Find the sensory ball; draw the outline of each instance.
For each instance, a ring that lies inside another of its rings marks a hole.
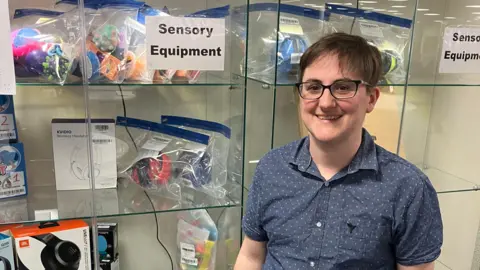
[[[14,47],[18,47],[26,45],[29,41],[34,40],[40,33],[37,29],[29,28],[22,28],[11,33],[11,37]]]

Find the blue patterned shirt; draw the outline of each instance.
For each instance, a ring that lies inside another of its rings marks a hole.
[[[271,151],[262,158],[258,165],[250,188],[246,212],[243,221],[243,229],[245,234],[255,241],[267,241],[267,254],[263,270],[338,269],[381,270],[396,269],[396,263],[407,266],[431,262],[439,257],[443,239],[443,228],[437,195],[428,178],[416,167],[407,161],[375,144],[365,129],[360,147],[350,164],[327,181],[320,174],[310,155],[308,137]]]

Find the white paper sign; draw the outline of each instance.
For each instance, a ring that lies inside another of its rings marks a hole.
[[[10,1],[0,1],[0,37],[2,41],[0,44],[0,58],[2,58],[2,61],[0,61],[0,94],[9,95],[16,95],[16,85],[13,59],[10,35],[10,20],[8,2]]]
[[[147,16],[146,19],[147,64],[149,69],[167,69],[190,70],[224,70],[225,52],[225,19],[172,17],[158,16]]]
[[[452,28],[450,27],[445,29],[443,41],[443,46],[442,53],[440,57],[439,73],[480,73],[480,28]]]

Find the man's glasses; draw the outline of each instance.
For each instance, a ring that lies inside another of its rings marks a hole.
[[[367,86],[371,86],[370,84],[362,80],[339,80],[330,85],[324,85],[319,82],[308,82],[296,83],[297,89],[300,95],[303,99],[311,100],[315,100],[320,98],[323,94],[325,89],[329,89],[330,93],[334,98],[339,100],[353,98],[356,94],[358,90],[359,85],[363,84]]]

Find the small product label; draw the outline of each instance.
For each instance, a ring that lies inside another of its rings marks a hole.
[[[196,258],[191,259],[185,258],[182,257],[181,260],[182,263],[185,264],[186,264],[194,266],[198,266],[198,259]]]
[[[290,17],[280,16],[280,20],[279,25],[280,32],[285,33],[299,35],[303,35],[303,29],[298,19]]]
[[[195,258],[195,247],[193,244],[181,243],[180,242],[181,252],[181,262],[184,264],[192,265],[193,266],[197,266],[198,264],[198,260],[199,259]]]
[[[291,64],[298,64],[300,63],[301,55],[302,57],[303,53],[292,53],[291,56]]]
[[[362,22],[359,23],[360,26],[360,30],[362,35],[366,36],[382,38],[384,37],[382,30],[377,24]]]
[[[162,151],[170,142],[172,140],[168,138],[156,137],[152,137],[152,138],[146,141],[142,146],[142,148],[150,150],[158,151],[158,152]]]
[[[195,246],[192,244],[184,243],[180,243],[181,251],[181,257],[183,258],[190,259],[194,259],[195,257]]]

